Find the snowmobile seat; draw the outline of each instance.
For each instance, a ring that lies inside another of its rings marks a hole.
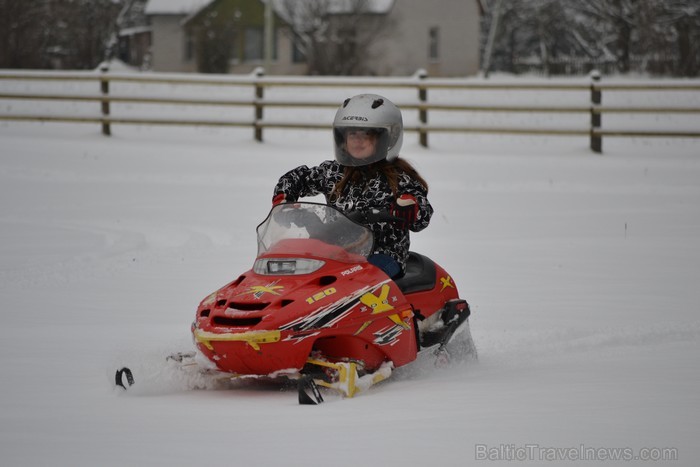
[[[394,280],[400,289],[404,294],[431,290],[435,287],[436,281],[436,270],[435,263],[429,258],[423,255],[413,252],[409,252],[409,256],[406,265],[406,270],[404,274]]]

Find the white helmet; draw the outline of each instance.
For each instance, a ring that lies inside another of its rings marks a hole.
[[[403,137],[403,126],[401,112],[392,102],[381,96],[374,94],[361,94],[345,100],[337,112],[333,124],[335,155],[336,160],[343,166],[357,166],[368,165],[382,160],[393,161],[398,157]],[[359,131],[376,138],[374,153],[364,158],[353,157],[348,151],[347,144],[347,135],[349,131]]]

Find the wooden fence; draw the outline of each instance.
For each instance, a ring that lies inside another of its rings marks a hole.
[[[110,135],[112,124],[251,127],[256,140],[263,141],[263,129],[268,128],[307,129],[331,129],[331,122],[272,122],[264,119],[267,109],[278,108],[337,108],[338,101],[308,100],[302,102],[291,100],[266,98],[266,90],[272,88],[363,88],[375,93],[377,89],[396,88],[415,89],[414,100],[399,104],[403,110],[413,110],[418,112],[418,124],[405,126],[405,131],[418,132],[420,144],[427,147],[429,133],[437,132],[468,133],[494,133],[536,135],[579,135],[589,137],[591,151],[602,153],[602,137],[675,137],[700,138],[700,130],[682,131],[629,129],[621,130],[603,129],[602,114],[700,114],[700,107],[680,106],[603,106],[603,92],[636,91],[650,92],[667,91],[685,91],[700,92],[700,81],[658,83],[632,82],[623,84],[605,83],[598,74],[592,73],[589,78],[567,82],[532,82],[429,78],[423,71],[411,77],[389,78],[349,77],[345,78],[265,76],[261,68],[246,76],[189,75],[161,73],[114,73],[102,68],[101,72],[29,72],[0,70],[0,100],[29,100],[91,102],[99,103],[99,111],[92,116],[80,116],[16,113],[0,111],[0,120],[21,121],[89,123],[101,124],[103,135]],[[430,111],[437,112],[472,112],[570,114],[586,114],[590,116],[590,125],[580,128],[480,126],[428,124]],[[454,90],[473,92],[502,90],[547,92],[556,91],[570,91],[584,93],[588,96],[586,105],[467,105],[458,103],[430,102],[431,91]],[[247,120],[192,118],[138,117],[116,117],[111,114],[112,103],[159,104],[168,105],[250,107],[254,116]],[[112,83],[138,83],[145,85],[231,86],[251,88],[250,97],[241,99],[174,97],[153,97],[117,95],[110,92]],[[3,91],[2,80],[51,82],[58,81],[91,81],[95,83],[95,94],[80,94]]]

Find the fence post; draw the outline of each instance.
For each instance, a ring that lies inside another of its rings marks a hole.
[[[421,129],[419,129],[419,142],[421,146],[428,147],[428,134],[426,129],[424,128],[428,121],[428,116],[426,107],[419,109],[419,121],[421,125]],[[419,82],[418,89],[418,98],[420,104],[427,104],[427,88]],[[416,70],[415,76],[421,81],[427,79],[428,75],[427,71],[423,69]]]
[[[600,130],[601,128],[602,115],[599,111],[602,100],[602,90],[595,86],[600,82],[601,76],[597,70],[593,70],[590,75],[591,79],[591,108],[591,119],[590,146],[591,150],[596,153],[602,153],[602,137],[600,134],[596,134],[596,130]]]
[[[111,136],[111,128],[110,124],[106,119],[110,114],[109,87],[109,80],[108,76],[109,66],[109,62],[103,62],[100,67],[101,74],[100,77],[100,89],[103,98],[101,102],[101,111],[103,119],[102,124],[102,134],[106,136]]]
[[[254,136],[256,141],[261,142],[263,141],[263,134],[262,126],[259,125],[263,118],[263,112],[264,106],[262,101],[264,97],[264,88],[258,80],[262,78],[265,74],[265,70],[261,67],[257,67],[253,72],[255,79],[256,77],[255,88],[255,109]]]

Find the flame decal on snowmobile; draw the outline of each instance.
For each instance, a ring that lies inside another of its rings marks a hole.
[[[374,341],[377,345],[392,345],[396,343],[399,337],[404,330],[410,330],[410,325],[403,321],[399,314],[393,314],[388,317],[395,325],[387,327],[379,331],[374,333],[375,338]],[[403,316],[409,318],[413,316],[412,310],[408,310],[402,313]]]
[[[329,305],[322,307],[306,316],[297,319],[285,325],[280,327],[280,330],[286,330],[301,331],[313,329],[330,327],[340,320],[357,305],[360,303],[362,298],[368,295],[372,296],[376,300],[380,299],[373,293],[379,289],[386,287],[386,294],[388,295],[389,288],[387,279],[374,287],[368,286],[362,288],[356,291],[351,295],[344,297]]]
[[[310,337],[314,337],[320,334],[320,332],[314,332],[310,333],[304,333],[292,335],[287,336],[283,341],[287,341],[294,342],[295,345]]]
[[[403,327],[396,325],[394,325],[374,333],[375,338],[373,342],[380,346],[387,345],[391,345],[395,344],[398,340],[398,338],[403,331]]]

